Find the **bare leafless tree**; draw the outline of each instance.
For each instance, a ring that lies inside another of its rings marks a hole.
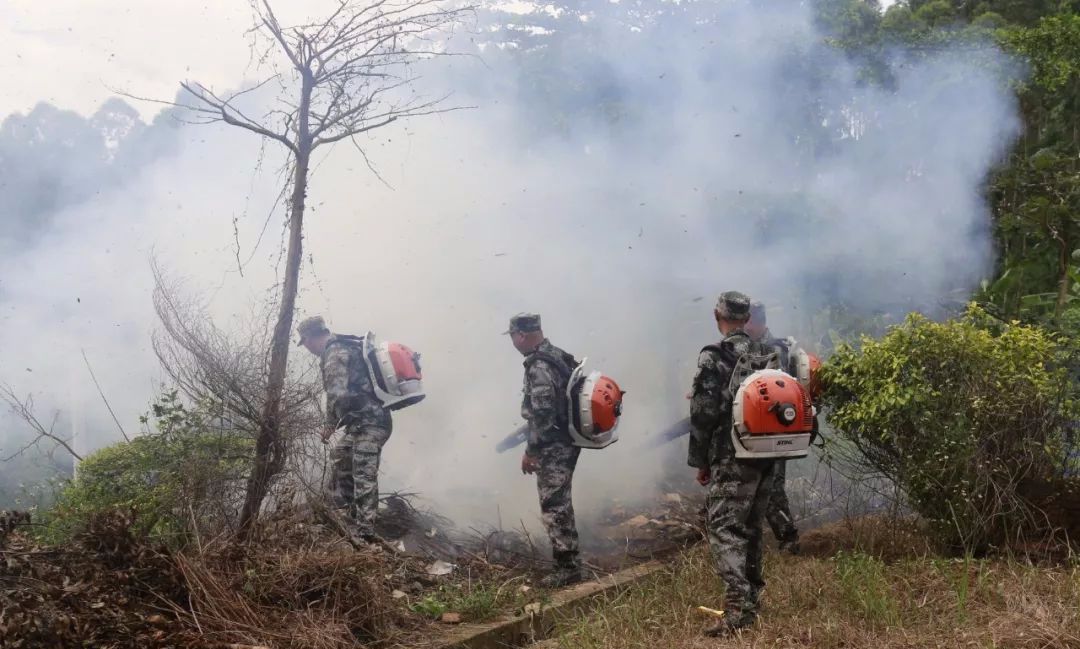
[[[31,448],[36,447],[46,440],[50,441],[57,447],[61,448],[78,461],[82,461],[83,457],[74,450],[73,441],[56,432],[55,428],[59,416],[58,412],[53,415],[48,424],[40,420],[36,412],[33,396],[20,397],[11,387],[5,384],[0,384],[0,401],[6,405],[14,416],[27,424],[31,430],[33,434],[29,442],[14,452],[0,458],[0,462],[4,462],[14,459]]]
[[[223,95],[196,81],[181,84],[192,99],[185,105],[201,123],[223,123],[246,130],[284,147],[289,155],[287,252],[277,319],[270,344],[265,391],[256,401],[249,391],[233,405],[258,416],[259,426],[253,471],[249,481],[239,530],[246,537],[267,493],[271,477],[282,467],[285,452],[281,436],[286,370],[302,254],[303,221],[313,152],[321,147],[350,141],[373,169],[357,136],[404,119],[454,110],[444,104],[446,97],[423,98],[413,89],[415,63],[447,54],[445,41],[473,9],[465,6],[445,4],[444,0],[338,0],[329,15],[317,21],[294,25],[281,24],[269,0],[250,0],[255,23],[251,32],[256,63],[269,72],[264,79],[244,90]],[[282,88],[273,108],[255,116],[243,106],[244,96],[276,83]]]

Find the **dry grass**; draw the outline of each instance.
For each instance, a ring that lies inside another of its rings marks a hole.
[[[830,558],[842,552],[858,552],[889,562],[904,558],[932,556],[940,553],[940,549],[931,542],[923,524],[912,518],[884,518],[877,516],[862,516],[826,524],[802,534],[800,540],[803,555],[820,558]]]
[[[183,611],[203,639],[296,649],[344,649],[362,643],[389,644],[415,623],[401,604],[390,598],[385,573],[388,568],[385,557],[346,548],[255,554],[240,562],[177,558],[191,598],[190,609]]]
[[[844,552],[832,558],[792,557],[773,553],[767,556],[767,587],[760,624],[738,637],[720,640],[704,638],[699,632],[709,621],[693,609],[699,604],[719,608],[723,592],[706,548],[696,547],[658,577],[610,596],[592,616],[566,627],[566,633],[553,646],[576,649],[738,647],[898,648],[903,647],[986,647],[1020,649],[1046,649],[1080,647],[1080,566],[1038,567],[1011,561],[946,560],[923,556],[895,559],[889,563],[865,553]]]

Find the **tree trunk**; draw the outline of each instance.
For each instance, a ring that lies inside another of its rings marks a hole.
[[[1068,297],[1071,279],[1069,275],[1070,265],[1069,266],[1071,247],[1069,244],[1070,238],[1063,235],[1059,240],[1059,265],[1058,292],[1054,312],[1054,320],[1055,324],[1060,324],[1060,320],[1064,310]]]
[[[246,540],[250,535],[273,476],[284,466],[285,450],[280,427],[281,401],[284,389],[292,326],[302,255],[302,229],[312,143],[309,123],[310,105],[313,83],[305,73],[302,84],[295,157],[295,165],[290,207],[289,238],[280,309],[270,346],[269,376],[266,399],[263,406],[252,471],[247,483],[245,499],[239,523],[240,540]]]

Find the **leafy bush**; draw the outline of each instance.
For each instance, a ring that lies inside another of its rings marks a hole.
[[[157,431],[98,450],[79,464],[76,477],[63,488],[55,505],[44,516],[48,524],[43,533],[47,540],[60,541],[79,531],[96,514],[117,508],[134,510],[135,532],[177,545],[184,545],[197,534],[216,532],[230,525],[235,513],[235,500],[241,496],[242,480],[250,466],[251,441],[209,415],[206,407],[188,409],[179,401],[176,392],[163,395],[151,408]]]
[[[833,457],[843,455],[894,480],[943,543],[973,552],[1029,534],[1045,535],[1048,523],[1024,495],[1026,485],[1054,480],[1061,474],[1071,422],[1077,414],[1077,389],[1067,365],[1070,344],[1044,328],[996,321],[974,306],[963,317],[938,324],[914,314],[879,340],[864,338],[860,346],[842,345],[823,369],[824,403],[839,437],[830,444]]]

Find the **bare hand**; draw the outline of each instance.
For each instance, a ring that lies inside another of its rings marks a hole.
[[[703,486],[707,486],[711,479],[711,471],[707,468],[699,468],[697,474],[696,479],[699,484]]]
[[[327,426],[320,434],[321,439],[324,444],[327,444],[330,437],[336,432],[335,428]]]
[[[527,452],[523,454],[521,462],[521,469],[523,474],[534,474],[540,469],[539,459],[529,455]]]

